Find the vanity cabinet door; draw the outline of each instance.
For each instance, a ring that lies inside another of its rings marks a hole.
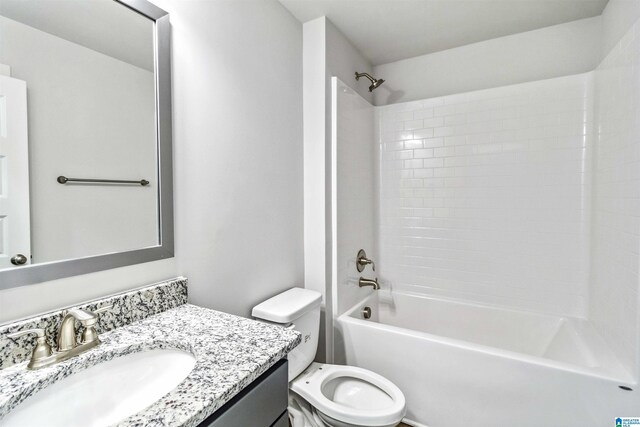
[[[287,361],[283,359],[276,364],[198,426],[201,427],[288,427],[288,420],[286,414],[288,402],[288,366]]]
[[[288,412],[285,411],[278,420],[274,423],[272,427],[289,427],[290,425],[289,426]]]

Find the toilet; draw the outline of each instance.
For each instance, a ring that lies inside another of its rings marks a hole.
[[[401,390],[390,381],[382,376],[368,370],[357,367],[327,364],[313,362],[317,350],[320,315],[321,294],[315,291],[299,288],[292,288],[261,303],[253,308],[252,315],[257,320],[294,329],[302,334],[302,342],[288,355],[289,367],[289,415],[292,427],[394,427],[402,420],[406,411],[405,399]]]

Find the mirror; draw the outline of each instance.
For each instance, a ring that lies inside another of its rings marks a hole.
[[[167,13],[143,0],[0,0],[0,289],[169,257],[173,256],[171,157],[169,26]]]

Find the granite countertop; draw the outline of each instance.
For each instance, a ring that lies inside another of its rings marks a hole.
[[[192,305],[185,304],[100,335],[102,343],[97,347],[66,361],[34,371],[26,370],[26,361],[0,370],[0,419],[28,397],[56,381],[101,362],[135,352],[163,348],[184,350],[193,354],[197,361],[190,374],[176,388],[144,410],[120,422],[117,426],[196,426],[272,366],[300,343],[300,334],[295,331]]]

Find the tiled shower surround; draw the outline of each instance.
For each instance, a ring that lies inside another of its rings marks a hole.
[[[586,312],[590,230],[591,158],[593,147],[593,74],[584,74],[387,106],[379,108],[380,174],[380,259],[385,278],[396,288],[488,303],[504,304],[514,307],[581,317]]]
[[[380,159],[380,225],[377,243],[384,280],[393,287],[420,293],[585,318],[598,330],[632,374],[638,375],[640,297],[638,275],[640,271],[640,22],[635,23],[593,72],[583,74],[376,108]]]
[[[635,24],[604,59],[596,71],[596,114],[598,137],[596,141],[592,241],[592,264],[590,290],[589,318],[598,330],[606,337],[620,359],[638,375],[638,343],[640,339],[638,330],[640,297],[638,276],[640,271],[640,21]]]

